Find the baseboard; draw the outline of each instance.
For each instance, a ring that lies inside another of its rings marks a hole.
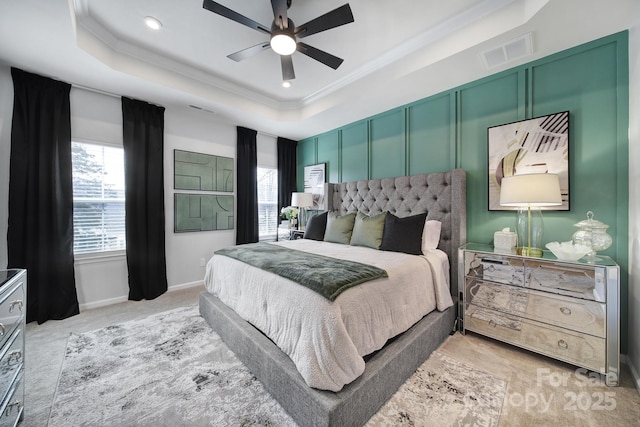
[[[185,283],[171,286],[168,287],[168,292],[171,292],[186,289],[195,287],[200,286],[204,286],[204,283],[202,279],[198,281]]]
[[[639,395],[640,393],[640,377],[639,373],[634,365],[628,356],[629,355],[621,355],[622,361],[628,366],[631,373],[634,384],[638,393]]]
[[[95,301],[84,303],[79,305],[80,312],[87,310],[106,306],[120,303],[128,301],[128,295],[121,296]],[[199,286],[204,286],[203,281],[201,280],[199,281],[191,282],[170,286],[168,287],[167,292],[172,292],[182,290]]]
[[[120,303],[128,301],[128,296],[124,295],[126,296],[121,296],[95,301],[79,304],[80,311],[84,311],[87,310],[101,307]]]

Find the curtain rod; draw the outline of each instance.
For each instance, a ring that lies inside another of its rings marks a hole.
[[[261,131],[257,131],[257,133],[261,135],[266,136],[272,137],[277,139],[278,137],[279,136],[275,135],[265,132]]]
[[[94,88],[86,86],[73,83],[72,86],[79,89],[83,89],[92,92],[109,96],[117,98],[121,98],[123,96],[121,95]]]
[[[120,99],[123,97],[127,97],[129,96],[117,94],[99,89],[77,84],[72,84],[72,87],[75,87],[79,89],[83,89],[92,92],[112,97]],[[136,99],[147,103],[153,105],[160,107],[165,108],[163,105],[152,102],[137,98],[130,98],[132,99]]]
[[[121,95],[95,88],[83,85],[73,83],[71,86],[79,89],[83,89],[88,91],[113,97],[118,98],[120,98],[124,95]],[[259,134],[277,139],[279,137],[276,135],[261,131],[257,131],[258,135]]]

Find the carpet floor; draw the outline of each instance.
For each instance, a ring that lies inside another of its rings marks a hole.
[[[52,427],[73,426],[295,426],[294,422],[248,370],[243,366],[200,316],[195,305],[167,311],[149,317],[70,336],[48,424]],[[497,426],[507,382],[436,351],[367,424],[372,426],[405,425],[424,425],[427,420],[439,420],[440,425],[470,425]]]
[[[632,375],[627,365],[621,364],[620,387],[610,388],[596,380],[586,380],[576,367],[472,333],[464,335],[457,333],[449,338],[435,353],[445,356],[506,381],[507,388],[500,412],[499,426],[554,426],[637,426],[640,418],[640,396]],[[34,322],[27,325],[26,331],[25,384],[25,415],[18,427],[42,427],[48,424],[57,387],[70,334],[81,334],[143,318],[180,307],[196,305],[202,286],[167,293],[154,300],[135,302],[131,301],[83,311],[79,315],[60,321],[49,321],[39,325]],[[401,421],[391,425],[446,426],[436,417],[425,419],[408,419],[401,414],[404,410],[398,410]],[[102,403],[98,401],[93,404],[92,411],[100,409]],[[230,363],[221,353],[216,355],[223,362]],[[369,423],[376,422],[375,416]]]

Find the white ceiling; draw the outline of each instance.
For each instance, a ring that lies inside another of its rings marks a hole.
[[[320,133],[476,79],[630,27],[630,19],[640,0],[324,0],[294,0],[288,15],[298,26],[349,1],[356,22],[304,38],[305,43],[345,59],[340,68],[334,70],[297,52],[293,56],[296,78],[291,88],[283,89],[279,57],[270,49],[239,63],[229,60],[226,55],[267,40],[261,33],[203,9],[201,0],[0,0],[0,62],[85,87],[119,95],[125,95],[163,105],[169,109],[187,109],[192,105],[213,112],[210,117],[275,135],[298,139]],[[500,46],[524,35],[530,36],[534,52],[493,68],[487,68],[482,59],[483,52]],[[221,4],[268,27],[273,19],[269,0],[216,0]],[[144,16],[154,16],[164,24],[156,33],[143,24]]]

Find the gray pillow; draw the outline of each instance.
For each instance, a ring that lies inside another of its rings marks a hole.
[[[351,239],[356,213],[346,214],[341,216],[335,212],[330,212],[327,217],[327,224],[324,237],[324,241],[345,244],[349,244]]]
[[[380,249],[382,240],[385,222],[386,212],[381,213],[373,216],[369,216],[359,211],[355,219],[352,236],[350,242],[351,246],[363,246],[375,249]]]

